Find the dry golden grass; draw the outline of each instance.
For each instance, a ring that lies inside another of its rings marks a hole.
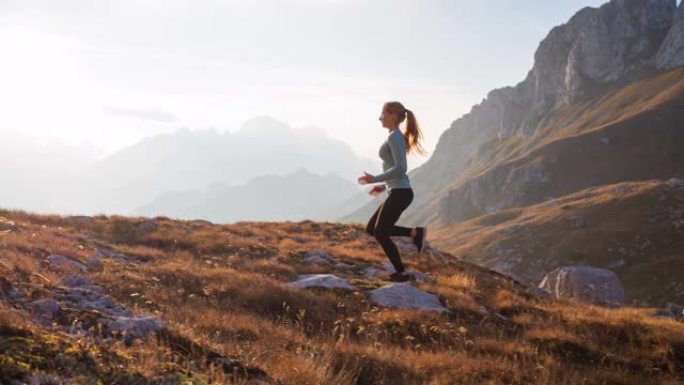
[[[20,231],[0,233],[0,275],[15,286],[24,288],[31,299],[45,298],[63,276],[77,271],[46,265],[45,258],[54,252],[85,262],[97,247],[117,251],[140,262],[126,264],[104,258],[102,270],[84,273],[120,302],[139,313],[152,314],[164,320],[169,330],[204,348],[239,359],[242,363],[257,366],[285,384],[433,384],[672,384],[684,382],[684,325],[673,320],[650,317],[648,309],[606,309],[575,302],[539,299],[513,280],[468,263],[427,254],[403,253],[410,267],[434,274],[436,282],[417,285],[423,289],[437,293],[451,312],[443,314],[406,309],[387,309],[376,306],[362,293],[323,289],[295,290],[283,284],[309,271],[333,272],[367,288],[377,287],[382,281],[365,278],[329,266],[315,267],[301,263],[302,254],[311,249],[327,250],[335,259],[361,267],[386,261],[381,249],[359,226],[307,221],[210,225],[159,218],[152,219],[97,216],[90,223],[71,224],[63,217],[0,209],[0,216],[17,223]],[[163,339],[148,339],[131,345],[102,343],[95,337],[60,345],[53,341],[60,331],[31,324],[27,313],[0,301],[0,328],[5,338],[27,332],[37,353],[50,363],[65,348],[76,363],[78,355],[88,354],[104,369],[96,371],[77,365],[70,373],[92,378],[118,379],[116,383],[149,383],[169,373],[194,373],[194,383],[231,383],[216,367],[206,367],[197,356],[179,354],[178,347]],[[156,222],[156,230],[141,230],[138,225],[146,220]],[[26,358],[24,363],[37,372],[40,360]],[[8,355],[0,353],[0,373],[6,369]],[[41,370],[58,373],[57,365],[44,365]],[[184,383],[180,376],[166,383]]]
[[[458,290],[463,290],[472,291],[476,289],[476,283],[475,279],[472,275],[468,274],[460,273],[456,273],[446,277],[441,276],[436,279],[438,283],[447,287]]]
[[[680,281],[679,272],[684,266],[682,251],[684,247],[684,226],[677,227],[677,223],[684,218],[684,197],[679,190],[671,188],[666,180],[656,180],[625,182],[585,189],[576,193],[523,207],[513,208],[481,216],[433,231],[431,241],[435,246],[471,261],[485,263],[500,259],[510,259],[508,255],[497,256],[500,250],[510,250],[521,262],[512,268],[512,273],[529,283],[539,283],[545,273],[561,265],[585,264],[601,267],[623,260],[624,266],[615,269],[625,287],[627,300],[636,306],[664,305],[668,302],[679,302],[672,283]]]

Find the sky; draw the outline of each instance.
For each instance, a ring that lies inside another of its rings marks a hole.
[[[599,6],[603,1],[579,0],[538,1],[534,0],[221,0],[0,0],[0,133],[21,132],[40,138],[54,138],[86,148],[99,158],[151,135],[184,129],[197,130],[236,131],[247,119],[266,114],[300,129],[318,129],[349,144],[359,156],[374,160],[387,132],[378,121],[383,102],[396,99],[414,112],[425,136],[424,146],[431,154],[441,133],[455,120],[481,101],[491,89],[518,84],[532,67],[534,50],[552,27],[566,22],[575,12],[586,6]],[[409,156],[409,170],[426,161],[429,156]]]

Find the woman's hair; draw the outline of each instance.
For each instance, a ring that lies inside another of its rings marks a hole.
[[[403,134],[406,142],[407,149],[407,153],[410,153],[414,150],[423,155],[427,154],[420,142],[422,135],[420,128],[413,112],[407,109],[398,101],[385,102],[384,109],[385,109],[394,113],[398,116],[398,123],[403,122],[406,118],[406,128]]]

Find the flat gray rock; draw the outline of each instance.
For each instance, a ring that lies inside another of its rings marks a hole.
[[[373,302],[383,307],[400,308],[409,308],[442,312],[449,310],[441,304],[437,295],[423,291],[407,283],[393,283],[374,290],[370,291],[370,297]]]
[[[330,264],[330,261],[318,255],[310,255],[312,256],[305,257],[302,261],[302,262],[312,264]]]
[[[297,281],[287,283],[287,285],[291,287],[298,288],[319,287],[330,288],[339,288],[351,290],[357,290],[357,288],[344,279],[331,274],[309,274],[305,275],[299,275]]]

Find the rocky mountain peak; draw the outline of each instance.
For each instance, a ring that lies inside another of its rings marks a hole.
[[[660,48],[656,57],[656,66],[660,69],[668,69],[684,65],[684,2],[680,3],[680,4],[671,27]]]
[[[671,27],[677,7],[676,0],[613,0],[597,8],[586,7],[579,11],[566,23],[552,29],[548,35],[540,44],[535,54],[535,63],[529,78],[533,90],[532,97],[533,104],[546,104],[571,101],[590,85],[612,82],[642,67],[654,65],[656,54]]]

